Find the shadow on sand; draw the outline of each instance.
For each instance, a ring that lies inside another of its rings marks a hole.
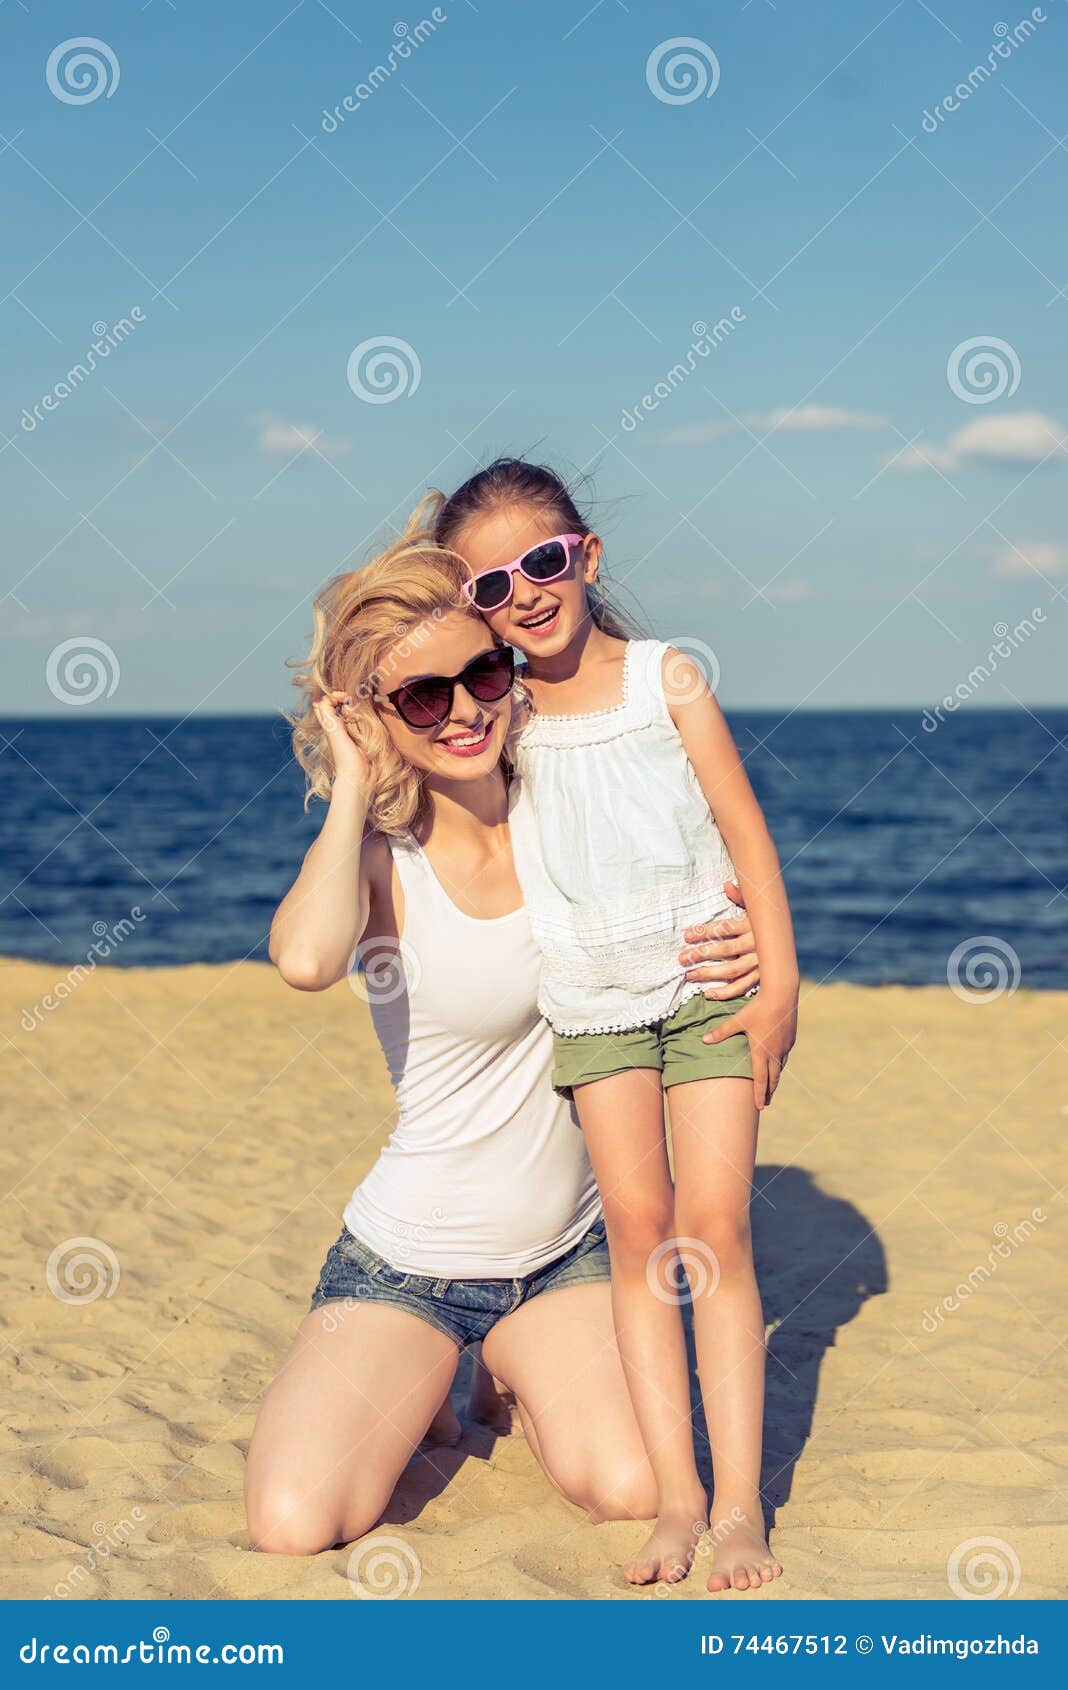
[[[769,1531],[774,1526],[776,1512],[790,1496],[795,1468],[810,1435],[824,1354],[867,1299],[887,1290],[886,1262],[881,1243],[863,1214],[848,1201],[823,1192],[805,1170],[795,1165],[763,1164],[756,1169],[751,1212],[757,1273],[769,1336],[762,1483]],[[497,1434],[465,1420],[462,1442],[455,1448],[421,1449],[403,1475],[382,1520],[402,1525],[416,1519],[430,1500],[441,1493],[467,1460],[488,1460]],[[683,1307],[690,1355],[694,1425],[700,1471],[711,1495],[712,1476],[707,1437],[697,1382],[689,1306]],[[471,1364],[470,1352],[462,1358],[451,1396],[458,1409],[466,1401]]]
[[[768,1335],[762,1483],[768,1530],[774,1526],[776,1513],[790,1497],[795,1468],[810,1435],[824,1354],[867,1300],[886,1291],[888,1282],[884,1249],[866,1217],[851,1202],[822,1192],[809,1173],[797,1165],[761,1164],[756,1168],[751,1209],[755,1261]],[[712,1474],[687,1309],[695,1435],[702,1478],[711,1489]]]

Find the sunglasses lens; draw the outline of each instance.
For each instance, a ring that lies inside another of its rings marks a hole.
[[[479,702],[495,702],[503,698],[513,685],[514,677],[514,656],[511,648],[502,648],[473,661],[464,672],[462,680],[467,691]]]
[[[399,691],[394,700],[397,710],[410,727],[425,728],[441,724],[448,715],[451,699],[449,682],[434,678],[417,681]]]
[[[473,584],[473,601],[480,610],[493,610],[507,602],[511,589],[511,581],[508,572],[504,570],[491,570],[477,577]]]
[[[529,552],[522,560],[522,570],[525,576],[533,582],[548,581],[563,574],[568,564],[568,554],[566,546],[560,541],[554,540]]]

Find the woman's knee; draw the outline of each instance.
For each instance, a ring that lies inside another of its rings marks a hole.
[[[597,1522],[619,1519],[648,1519],[656,1516],[657,1496],[654,1478],[644,1454],[631,1462],[602,1453],[590,1451],[587,1456],[573,1455],[564,1462],[557,1461],[549,1466],[550,1477],[565,1498],[583,1509]]]
[[[361,1508],[359,1498],[347,1498],[346,1517],[343,1521],[335,1509],[326,1507],[288,1480],[280,1480],[247,1487],[246,1508],[250,1545],[255,1551],[294,1556],[313,1556],[343,1541],[351,1541],[373,1527],[382,1509]]]
[[[250,1493],[247,1502],[247,1517],[250,1546],[254,1551],[295,1556],[310,1556],[330,1547],[336,1539],[324,1516],[316,1510],[308,1508],[297,1495],[281,1487],[275,1490]]]

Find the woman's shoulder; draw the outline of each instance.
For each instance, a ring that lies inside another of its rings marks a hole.
[[[394,871],[394,848],[403,845],[403,841],[391,837],[380,831],[370,830],[364,836],[361,854],[361,862],[370,884],[381,892],[392,882]]]

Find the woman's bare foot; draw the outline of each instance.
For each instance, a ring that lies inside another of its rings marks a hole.
[[[771,1553],[762,1528],[751,1514],[736,1509],[719,1520],[713,1518],[707,1540],[712,1550],[712,1568],[706,1585],[710,1592],[720,1592],[730,1588],[740,1591],[752,1589],[771,1582],[782,1574],[782,1567]]]
[[[460,1442],[462,1435],[461,1423],[447,1395],[427,1429],[423,1441],[427,1444],[438,1447],[454,1447]]]
[[[472,1372],[468,1414],[473,1421],[485,1426],[502,1436],[508,1436],[523,1431],[515,1395],[496,1379],[476,1356]]]
[[[691,1568],[699,1541],[708,1529],[705,1514],[707,1499],[702,1495],[687,1506],[663,1510],[659,1513],[653,1531],[637,1555],[622,1566],[623,1576],[632,1586],[657,1582],[676,1583],[685,1578]]]

